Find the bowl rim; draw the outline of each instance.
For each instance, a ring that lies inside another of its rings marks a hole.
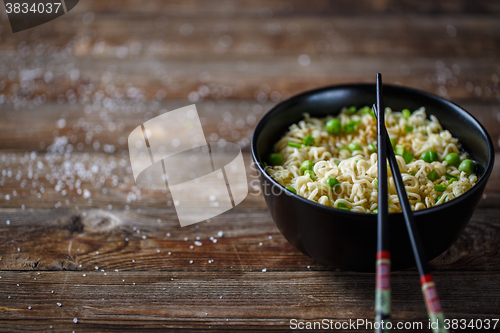
[[[429,98],[435,100],[448,106],[463,114],[471,122],[475,123],[481,130],[486,139],[489,154],[487,163],[484,174],[472,188],[456,198],[442,204],[413,212],[414,216],[419,216],[434,213],[465,201],[479,189],[486,185],[487,180],[491,174],[494,165],[495,153],[491,138],[482,124],[472,115],[467,111],[458,105],[446,99],[434,94],[421,90],[400,85],[388,84],[382,86],[397,89]],[[371,87],[375,87],[375,83],[349,83],[347,84],[339,84],[322,87],[302,92],[276,104],[260,119],[256,126],[252,135],[251,146],[251,151],[252,157],[260,173],[273,185],[286,189],[269,175],[261,165],[257,152],[257,140],[260,133],[266,122],[274,116],[278,112],[280,108],[289,103],[293,103],[294,100],[301,99],[309,95],[313,95],[330,90],[347,89],[355,89]],[[290,192],[289,196],[326,212],[335,213],[349,217],[355,217],[366,216],[366,218],[376,220],[376,214],[371,214],[355,212],[339,209],[333,207],[325,206]],[[403,212],[390,213],[391,216],[402,216]]]

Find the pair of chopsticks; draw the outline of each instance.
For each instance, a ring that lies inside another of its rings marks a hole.
[[[420,278],[420,282],[432,330],[436,333],[448,332],[444,327],[444,317],[430,269],[425,257],[405,188],[394,152],[391,145],[385,125],[385,120],[382,93],[382,75],[377,73],[377,105],[373,106],[377,119],[378,159],[378,189],[377,242],[376,269],[376,287],[375,306],[376,316],[375,321],[379,323],[378,329],[375,325],[376,332],[389,332],[388,325],[382,325],[382,320],[385,324],[390,319],[391,305],[390,275],[391,267],[388,230],[388,196],[386,158],[388,159],[397,190],[415,259]]]

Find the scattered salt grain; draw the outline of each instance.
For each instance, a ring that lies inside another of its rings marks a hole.
[[[217,235],[218,235],[219,238],[223,237],[223,233],[224,235],[223,231],[218,231]]]
[[[261,270],[263,271],[261,272],[267,272],[267,269],[265,268]]]
[[[190,260],[189,263],[192,264],[193,262],[193,260]]]
[[[10,220],[7,220],[6,223],[8,225],[10,225]]]
[[[202,243],[200,241],[196,241],[193,243],[197,246],[202,246]]]
[[[73,319],[73,323],[76,323],[74,324],[78,323],[78,319],[76,317],[74,318]]]
[[[59,308],[60,306],[61,308],[62,304],[58,302],[56,303]]]

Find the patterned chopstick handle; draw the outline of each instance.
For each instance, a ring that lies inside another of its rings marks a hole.
[[[390,319],[391,307],[391,300],[390,277],[391,270],[390,253],[389,251],[377,251],[376,270],[376,285],[375,304],[376,316],[375,320],[379,323],[379,328],[375,332],[388,332],[387,323]]]
[[[430,273],[425,275],[421,276],[420,280],[422,291],[424,297],[429,318],[431,322],[432,326],[431,326],[434,333],[447,333],[448,331],[444,326],[444,315],[442,311],[440,303],[432,276]]]

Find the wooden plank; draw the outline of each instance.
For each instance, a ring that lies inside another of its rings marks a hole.
[[[303,271],[311,268],[322,270],[329,269],[294,249],[280,234],[273,222],[266,207],[261,206],[237,207],[207,222],[181,228],[178,223],[175,212],[172,208],[143,209],[136,211],[86,209],[82,212],[66,209],[41,209],[24,211],[5,209],[0,209],[0,270],[72,270],[93,271],[98,269],[128,271],[140,270],[229,272],[258,271],[264,269],[282,271]],[[496,218],[500,212],[497,208],[479,208],[475,213],[466,229],[455,243],[442,255],[430,263],[436,270],[500,271],[500,224]],[[218,236],[219,231],[223,231],[223,237]]]
[[[343,272],[247,272],[243,273],[175,272],[88,272],[85,276],[80,272],[29,272],[1,271],[0,321],[3,328],[9,330],[27,329],[31,331],[48,329],[88,331],[95,329],[115,331],[174,329],[208,330],[208,329],[261,331],[290,329],[290,319],[320,321],[325,318],[340,321],[362,319],[372,320],[373,314],[374,275]],[[452,319],[475,319],[498,318],[500,306],[500,290],[494,287],[498,279],[498,272],[438,272],[434,275],[446,317]],[[393,321],[417,321],[428,322],[415,271],[394,273],[392,280],[393,300]],[[77,324],[73,323],[73,318],[77,318]]]
[[[122,150],[128,150],[127,143],[128,134],[136,127],[148,120],[164,112],[189,105],[190,101],[175,99],[170,99],[157,104],[155,110],[143,113],[139,115],[132,110],[122,107],[111,110],[101,110],[89,112],[85,112],[85,105],[72,105],[49,102],[37,107],[36,112],[41,117],[33,117],[33,110],[27,107],[18,109],[14,111],[7,106],[0,107],[0,113],[3,120],[0,124],[0,151],[31,151],[44,152],[54,143],[54,136],[61,137],[66,135],[75,152],[95,152],[94,143],[97,139],[99,145],[97,151],[104,152],[104,144],[113,145],[117,151]],[[207,141],[213,141],[222,138],[230,142],[238,142],[243,149],[248,151],[251,138],[256,124],[266,112],[276,105],[270,100],[262,104],[255,100],[242,100],[214,101],[207,100],[196,103],[197,107]],[[499,150],[500,126],[500,107],[495,100],[452,99],[479,120],[485,127],[493,141],[495,148]],[[87,132],[92,133],[91,140],[87,139]],[[60,119],[64,120],[64,126],[60,128]],[[82,144],[80,150],[78,143]]]

